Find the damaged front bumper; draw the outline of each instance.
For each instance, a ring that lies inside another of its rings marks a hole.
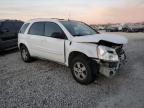
[[[111,77],[115,75],[117,72],[120,66],[120,63],[118,62],[111,62],[105,61],[101,61],[100,64],[99,73],[107,77]]]
[[[115,75],[118,71],[121,65],[125,64],[127,61],[126,59],[126,55],[124,51],[119,55],[118,54],[119,58],[119,61],[109,61],[101,60],[97,60],[97,62],[99,65],[99,73],[107,77],[111,77],[115,76]]]

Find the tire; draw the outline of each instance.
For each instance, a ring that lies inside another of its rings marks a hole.
[[[21,57],[24,62],[30,62],[31,61],[31,57],[29,52],[26,46],[22,45],[20,48]]]
[[[73,76],[74,78],[78,83],[86,85],[92,83],[95,79],[95,75],[93,74],[92,69],[90,65],[90,63],[88,59],[85,59],[87,58],[82,56],[78,56],[73,59],[72,60],[70,64],[70,68]]]

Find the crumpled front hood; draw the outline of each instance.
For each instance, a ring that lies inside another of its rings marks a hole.
[[[126,44],[128,42],[127,38],[126,38],[122,36],[115,35],[111,34],[94,34],[96,35],[91,35],[83,36],[75,37],[71,40],[75,42],[80,42],[93,43],[97,43],[102,40],[105,41],[106,41],[118,44]]]

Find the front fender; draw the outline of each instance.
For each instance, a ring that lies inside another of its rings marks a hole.
[[[97,58],[97,51],[96,53],[97,44],[87,43],[77,43],[73,42],[70,44],[66,43],[66,59],[67,57],[66,61],[66,65],[68,65],[68,61],[70,53],[74,52],[78,52],[82,53],[88,57],[93,58]]]

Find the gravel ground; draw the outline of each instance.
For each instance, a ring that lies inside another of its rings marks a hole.
[[[69,108],[67,107],[74,108],[144,108],[144,33],[113,33],[118,34],[126,36],[130,40],[126,48],[126,52],[128,57],[128,63],[120,69],[120,71],[114,78],[110,79],[100,76],[95,82],[91,84],[86,86],[78,84],[73,78],[68,68],[64,66],[57,64],[53,62],[42,60],[36,60],[31,63],[24,63],[21,59],[19,52],[17,50],[9,51],[4,54],[0,55],[0,108]]]

